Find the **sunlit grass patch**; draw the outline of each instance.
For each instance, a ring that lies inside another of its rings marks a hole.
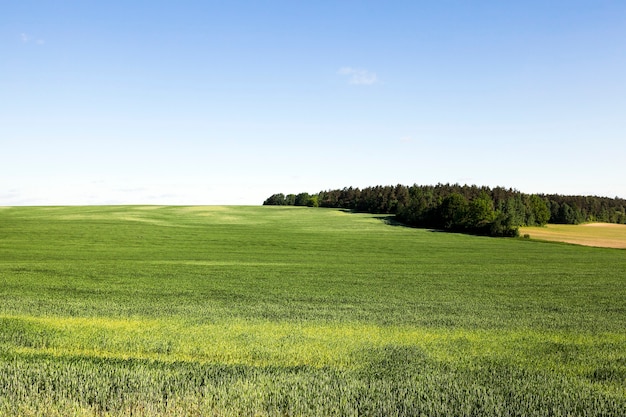
[[[562,332],[504,331],[434,329],[376,325],[360,323],[304,323],[232,320],[216,323],[194,324],[179,320],[134,318],[130,319],[50,317],[20,317],[2,316],[0,320],[4,329],[2,340],[6,349],[19,353],[41,353],[62,356],[80,355],[107,358],[130,359],[151,359],[170,362],[175,361],[256,366],[284,366],[332,367],[338,369],[357,369],[368,364],[362,358],[370,351],[390,346],[418,347],[431,361],[464,367],[486,360],[497,361],[535,370],[556,371],[574,376],[583,376],[595,371],[597,364],[626,357],[626,334],[588,335]]]
[[[205,412],[218,404],[221,410],[233,406],[233,411],[252,410],[261,415],[280,415],[282,409],[326,410],[323,414],[358,415],[381,407],[404,407],[408,410],[437,409],[443,414],[457,415],[463,407],[477,407],[490,415],[498,415],[497,408],[528,406],[527,416],[555,402],[555,395],[577,395],[581,409],[605,410],[600,415],[613,415],[624,407],[626,364],[626,337],[622,334],[585,335],[556,332],[423,329],[355,323],[347,324],[232,321],[191,325],[178,321],[134,319],[123,320],[47,317],[2,317],[2,325],[33,336],[27,344],[13,338],[11,346],[0,344],[0,356],[11,358],[4,373],[18,383],[25,374],[32,383],[35,371],[41,378],[37,406],[44,410],[77,406],[65,397],[58,401],[45,398],[61,377],[90,381],[85,387],[68,392],[85,407],[97,407],[122,413],[129,407],[137,407],[146,399],[161,412],[172,406],[187,408],[194,404]],[[411,398],[410,407],[392,393],[399,389]],[[208,403],[197,403],[192,393],[202,393],[201,398],[214,398]],[[478,396],[475,405],[466,405],[468,393]],[[266,414],[257,412],[268,406],[279,408]],[[598,405],[588,401],[604,398]],[[343,393],[344,402],[334,395]]]

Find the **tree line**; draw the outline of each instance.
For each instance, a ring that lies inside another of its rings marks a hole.
[[[594,221],[626,224],[626,199],[591,196],[569,196],[554,194],[526,194],[510,188],[452,184],[399,186],[374,186],[361,189],[352,187],[322,191],[316,194],[274,194],[264,201],[263,205],[285,205],[338,208],[370,213],[395,215],[397,220],[407,225],[494,236],[517,236],[519,227],[541,225],[548,223],[575,224]]]

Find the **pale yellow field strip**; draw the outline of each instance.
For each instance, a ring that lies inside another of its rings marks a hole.
[[[576,244],[588,246],[626,249],[626,225],[602,223],[590,223],[581,225],[556,225],[552,224],[542,227],[524,227],[520,228],[520,235],[529,234],[531,239],[535,239]]]
[[[138,318],[116,319],[112,318],[44,317],[0,315],[0,321],[14,329],[24,329],[23,337],[35,334],[35,341],[47,338],[46,343],[25,343],[15,346],[3,346],[6,350],[16,354],[84,357],[229,364],[257,366],[294,366],[331,367],[338,369],[353,369],[361,367],[360,354],[392,345],[410,347],[422,350],[428,357],[436,361],[453,363],[459,360],[459,355],[476,359],[501,357],[535,369],[554,367],[551,357],[537,356],[537,351],[547,343],[573,347],[576,351],[591,352],[579,364],[564,371],[586,375],[595,368],[603,352],[592,350],[598,344],[610,345],[622,350],[626,345],[626,335],[610,333],[590,335],[534,331],[527,329],[514,330],[448,329],[383,326],[360,323],[300,323],[234,320],[208,323],[196,323],[173,319],[162,320]]]

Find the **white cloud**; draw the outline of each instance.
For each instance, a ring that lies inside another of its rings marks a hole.
[[[371,72],[365,69],[348,67],[341,67],[338,72],[340,75],[344,75],[349,77],[349,83],[357,85],[370,85],[374,84],[378,82],[378,78],[376,73]]]
[[[38,45],[42,45],[46,42],[42,39],[39,39],[31,36],[25,33],[21,33],[20,36],[21,39],[23,43],[30,43],[31,41],[37,44]]]

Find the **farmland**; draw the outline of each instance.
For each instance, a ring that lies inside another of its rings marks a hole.
[[[563,415],[626,416],[626,254],[625,250],[554,244],[526,239],[500,239],[436,232],[393,225],[383,216],[329,209],[297,207],[206,207],[106,206],[98,207],[30,207],[0,208],[0,415],[247,415],[251,416],[300,415],[559,416]]]
[[[523,227],[520,231],[521,234],[528,234],[531,238],[549,241],[562,242],[588,246],[607,247],[626,249],[626,225],[621,224],[599,223],[588,223],[579,225],[560,225],[552,224],[542,227]]]

